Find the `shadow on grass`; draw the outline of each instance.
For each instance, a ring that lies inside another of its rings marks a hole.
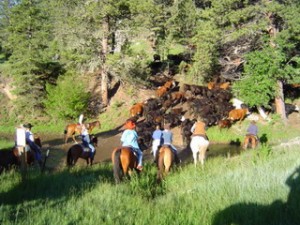
[[[262,224],[291,225],[299,224],[300,218],[300,213],[299,215],[300,207],[300,167],[298,167],[289,177],[286,181],[286,183],[290,188],[290,192],[288,196],[287,202],[283,202],[279,200],[274,201],[271,205],[260,205],[256,203],[240,203],[232,205],[217,213],[214,218],[213,225],[224,225],[228,224],[245,225],[258,225]]]
[[[21,181],[13,188],[8,191],[9,192],[0,193],[1,204],[12,204],[10,205],[20,204],[23,202],[37,200],[55,200],[64,199],[75,196],[80,197],[86,190],[90,190],[100,182],[110,183],[114,183],[112,171],[108,166],[104,165],[104,166],[94,168],[78,169],[79,168],[66,169],[60,172],[50,173],[46,173],[41,175],[36,171],[29,171],[26,178],[23,182]]]

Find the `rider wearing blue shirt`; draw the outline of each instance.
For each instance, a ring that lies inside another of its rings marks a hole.
[[[258,128],[255,121],[253,120],[247,129],[247,135],[252,135],[256,137],[257,140],[258,138]]]
[[[157,124],[156,129],[153,133],[152,136],[153,141],[152,142],[152,152],[155,160],[156,154],[156,153],[158,149],[161,144],[162,140],[162,129],[161,131],[159,124],[158,126]]]
[[[142,164],[143,154],[138,144],[138,135],[136,131],[135,130],[135,122],[131,120],[127,120],[126,124],[125,125],[126,129],[123,133],[121,137],[122,146],[124,146],[131,147],[133,150],[137,155],[138,160],[138,164],[137,169],[142,170]]]
[[[82,141],[83,145],[91,150],[90,155],[90,156],[93,160],[95,153],[95,147],[91,144],[90,137],[88,131],[88,127],[85,126],[87,125],[82,125],[81,135],[82,137]]]
[[[175,157],[175,162],[178,163],[181,161],[179,160],[176,147],[172,144],[173,140],[173,134],[170,130],[170,126],[168,123],[166,126],[165,124],[165,128],[163,132],[162,133],[162,144],[165,145],[169,145],[174,153]]]
[[[34,136],[32,132],[31,133],[31,128],[33,127],[31,123],[27,123],[29,124],[24,124],[23,127],[25,128],[25,132],[26,144],[28,144],[31,150],[34,152],[35,158],[38,162],[41,167],[42,165],[42,159],[41,150],[39,146],[34,142]]]

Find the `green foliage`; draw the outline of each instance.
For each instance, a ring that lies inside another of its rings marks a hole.
[[[272,147],[268,144],[264,143],[260,145],[259,145],[257,149],[253,150],[253,157],[252,161],[255,166],[258,162],[260,162],[266,160],[267,160],[271,157],[272,151]]]
[[[163,182],[159,184],[158,183],[156,179],[156,177],[157,169],[151,165],[146,163],[143,169],[143,176],[140,176],[136,174],[133,175],[129,183],[129,186],[132,193],[131,194],[135,195],[139,195],[146,199],[152,199],[161,195],[165,194],[166,189],[165,191],[166,186]]]
[[[86,91],[87,87],[85,86],[88,84],[83,83],[83,79],[82,79],[77,75],[71,73],[59,78],[56,86],[51,85],[47,84],[46,88],[47,92],[47,98],[44,102],[47,114],[55,119],[73,119],[77,118],[79,114],[85,111],[87,107],[90,94]]]
[[[198,25],[197,34],[193,38],[193,43],[197,46],[197,50],[193,58],[194,63],[190,72],[191,80],[198,84],[202,84],[206,80],[207,80],[209,75],[212,74],[215,69],[217,62],[218,53],[217,49],[218,47],[218,43],[220,39],[220,31],[215,25],[215,24],[209,21],[205,21],[203,22],[199,22]]]

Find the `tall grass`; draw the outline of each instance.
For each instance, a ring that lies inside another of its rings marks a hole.
[[[140,176],[134,176],[130,181],[126,181],[118,185],[114,184],[111,165],[102,163],[89,168],[78,166],[69,170],[65,169],[55,173],[39,174],[34,170],[30,170],[26,181],[22,182],[19,173],[13,172],[4,173],[0,177],[0,224],[7,224],[142,224],[244,224],[299,224],[300,196],[299,190],[300,182],[300,153],[297,146],[288,150],[273,150],[264,145],[263,149],[245,151],[242,155],[231,158],[208,158],[203,168],[199,167],[195,168],[192,164],[173,170],[163,183],[157,184],[155,180],[156,170],[153,165],[146,164],[145,169]],[[296,172],[294,176],[290,175]]]

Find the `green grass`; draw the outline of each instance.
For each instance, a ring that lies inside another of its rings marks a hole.
[[[107,163],[95,165],[91,168],[81,167],[76,167],[70,170],[65,169],[54,173],[38,174],[36,170],[30,170],[26,181],[22,182],[19,172],[11,171],[0,176],[0,224],[7,224],[146,224],[263,224],[295,224],[299,223],[300,197],[299,190],[300,182],[299,177],[300,153],[297,146],[288,150],[272,150],[269,154],[261,155],[260,150],[247,151],[237,157],[231,158],[222,158],[222,157],[207,159],[205,166],[196,168],[191,164],[173,171],[160,185],[155,182],[156,169],[150,164],[145,165],[145,169],[140,177],[134,176],[131,181],[124,182],[118,186],[114,184],[111,165]],[[295,171],[297,176],[290,177]]]
[[[285,125],[278,121],[273,121],[275,122],[267,123],[268,122],[262,123],[260,121],[257,125],[259,129],[259,133],[258,135],[262,142],[266,142],[270,144],[277,144],[290,139],[300,136],[300,133],[294,129],[291,129],[291,127]],[[207,130],[208,138],[213,142],[226,143],[239,142],[243,142],[244,137],[246,133],[247,128],[251,122],[246,120],[240,124],[236,123],[229,129],[219,129],[217,126],[211,127]]]

